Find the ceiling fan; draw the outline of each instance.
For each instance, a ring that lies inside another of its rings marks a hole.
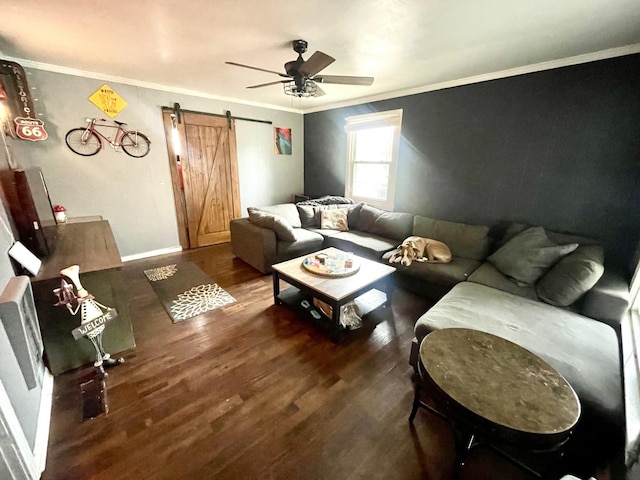
[[[319,83],[366,86],[373,84],[374,77],[325,75],[317,74],[336,60],[332,57],[320,51],[315,52],[306,62],[301,55],[307,51],[308,42],[301,40],[293,40],[292,45],[294,51],[298,53],[298,59],[284,63],[285,73],[275,71],[233,62],[225,62],[226,64],[275,74],[287,79],[246,87],[252,89],[279,84],[283,84],[285,93],[292,96],[301,97],[321,96],[326,94],[318,85]]]

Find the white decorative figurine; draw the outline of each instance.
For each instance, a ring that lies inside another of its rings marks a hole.
[[[80,326],[73,330],[72,334],[76,340],[85,336],[91,341],[96,351],[96,359],[94,366],[104,372],[104,367],[111,367],[125,362],[124,358],[113,359],[110,354],[105,352],[102,343],[102,336],[106,323],[117,317],[116,310],[105,306],[96,301],[93,296],[81,285],[79,278],[79,265],[73,265],[60,271],[61,275],[70,279],[74,284],[69,284],[62,278],[61,287],[53,291],[59,301],[54,306],[65,305],[71,314],[75,316],[79,309],[82,317]],[[77,291],[77,297],[73,289],[74,285]]]

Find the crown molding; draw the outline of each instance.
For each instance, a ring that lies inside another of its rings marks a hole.
[[[328,105],[304,109],[304,114],[312,113],[346,107],[407,96],[482,82],[515,76],[569,66],[586,63],[633,54],[640,53],[640,44],[633,44],[565,58],[538,63],[459,79],[402,90],[364,97]]]
[[[114,82],[151,89],[233,103],[299,114],[307,114],[368,103],[472,84],[580,64],[586,63],[633,54],[640,53],[640,44],[634,44],[539,63],[443,82],[387,92],[376,95],[366,96],[316,107],[298,109],[222,96],[193,90],[98,73],[8,56],[2,56],[7,60],[16,62],[24,67],[82,77]]]
[[[303,110],[256,102],[248,101],[236,98],[221,96],[189,89],[160,84],[152,82],[148,82],[122,77],[82,70],[25,59],[3,55],[3,59],[18,63],[23,67],[76,76],[87,78],[96,79],[107,82],[114,82],[144,88],[186,95],[215,100],[229,102],[256,107],[293,113],[302,114]]]

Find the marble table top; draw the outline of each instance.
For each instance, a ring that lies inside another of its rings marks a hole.
[[[451,328],[433,331],[423,341],[420,347],[420,357],[428,376],[442,392],[464,409],[498,427],[537,436],[561,436],[564,432],[568,435],[579,419],[581,408],[576,393],[566,380],[546,362],[529,351],[505,339],[480,331],[461,328]]]

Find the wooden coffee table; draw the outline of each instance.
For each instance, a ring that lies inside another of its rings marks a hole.
[[[422,342],[420,348],[419,374],[437,405],[437,410],[420,400],[417,386],[410,422],[414,419],[417,409],[422,407],[447,419],[462,438],[458,448],[459,460],[462,464],[466,455],[473,446],[483,442],[538,477],[539,473],[505,453],[500,445],[528,451],[557,453],[568,439],[580,416],[581,408],[576,393],[566,380],[550,365],[529,351],[507,340],[481,331],[462,328],[450,328],[431,332]]]
[[[390,303],[392,290],[391,275],[396,270],[394,267],[358,256],[353,254],[353,261],[359,265],[357,272],[351,275],[335,278],[315,274],[303,267],[302,262],[310,255],[322,253],[329,255],[344,253],[335,248],[331,247],[317,252],[292,259],[272,266],[273,272],[273,290],[274,302],[277,306],[283,303],[280,292],[280,279],[296,288],[303,294],[309,297],[314,297],[332,306],[331,331],[332,340],[337,341],[342,327],[340,323],[340,307],[372,289],[376,288],[386,293],[386,304]]]

